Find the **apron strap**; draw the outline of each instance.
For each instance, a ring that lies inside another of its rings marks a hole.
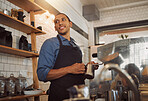
[[[60,46],[62,46],[63,45],[59,35],[57,35],[58,41],[59,39]]]
[[[59,39],[60,47],[63,45],[59,35],[57,35],[58,41]],[[72,47],[74,46],[70,43],[69,42],[70,46],[72,46]],[[75,43],[74,42],[74,44],[75,44]]]

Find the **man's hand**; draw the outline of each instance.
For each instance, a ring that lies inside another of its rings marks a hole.
[[[99,66],[99,64],[94,62],[95,61],[92,61],[90,62],[86,65],[90,64],[94,65],[94,69],[97,70]]]
[[[74,74],[81,74],[85,73],[85,67],[84,63],[76,63],[72,65],[67,67],[68,68],[68,72]]]

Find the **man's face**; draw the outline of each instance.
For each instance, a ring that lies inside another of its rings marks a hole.
[[[72,27],[72,22],[69,21],[67,17],[63,14],[60,14],[56,16],[54,21],[55,25],[55,29],[59,34],[64,35],[65,35],[70,32],[70,27]]]

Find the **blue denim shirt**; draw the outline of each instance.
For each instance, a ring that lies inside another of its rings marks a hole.
[[[38,79],[41,81],[47,82],[49,80],[46,80],[46,77],[48,73],[54,66],[57,56],[59,52],[60,45],[59,41],[57,37],[52,37],[54,38],[47,39],[43,44],[41,48],[39,56],[38,65],[37,71]],[[59,35],[63,45],[68,45],[68,46],[72,45],[74,47],[79,47],[73,42],[75,42],[74,39],[71,38],[71,41],[69,41],[60,35]]]

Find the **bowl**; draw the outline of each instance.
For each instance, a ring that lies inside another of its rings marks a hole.
[[[24,94],[27,95],[33,95],[42,94],[44,92],[41,90],[27,90],[29,91],[24,91]]]

